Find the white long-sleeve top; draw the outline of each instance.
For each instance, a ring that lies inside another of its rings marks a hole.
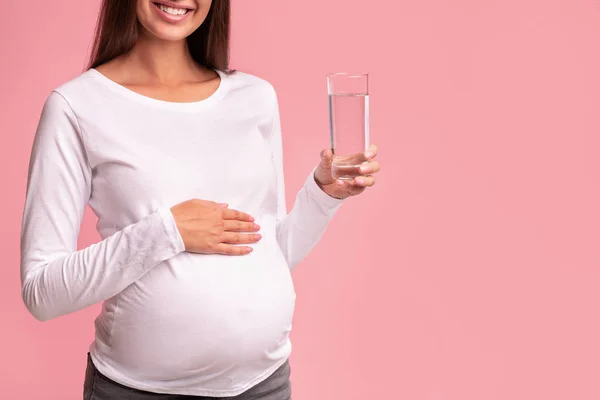
[[[261,382],[287,360],[291,350],[289,337],[296,298],[289,269],[303,259],[316,244],[341,202],[323,193],[310,173],[289,214],[286,210],[280,124],[276,94],[270,83],[241,71],[228,75],[220,72],[220,87],[206,100],[189,103],[166,102],[141,95],[110,80],[93,68],[51,92],[44,106],[32,150],[22,228],[21,269],[23,299],[30,312],[39,320],[48,320],[102,302],[101,312],[95,321],[96,333],[89,352],[99,372],[126,386],[152,392],[217,397],[234,396]],[[169,207],[192,198],[221,202],[255,217],[263,237],[248,256],[205,255],[186,252]],[[101,242],[77,251],[77,240],[85,205],[89,205],[97,216]]]

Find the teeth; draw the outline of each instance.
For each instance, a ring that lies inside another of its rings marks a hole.
[[[158,4],[158,7],[164,12],[169,14],[178,16],[183,15],[187,13],[187,9],[183,9],[168,7],[162,4]]]

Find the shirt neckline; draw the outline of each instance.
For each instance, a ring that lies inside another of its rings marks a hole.
[[[209,107],[222,98],[225,94],[226,90],[227,76],[223,71],[215,70],[218,74],[220,78],[219,86],[210,96],[202,100],[190,102],[174,102],[153,98],[142,94],[128,88],[112,80],[94,68],[90,68],[87,72],[107,87],[116,92],[135,101],[148,105],[178,111],[197,111]]]

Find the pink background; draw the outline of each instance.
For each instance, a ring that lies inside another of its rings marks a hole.
[[[319,245],[294,274],[299,298],[294,332],[293,379],[296,400],[403,399],[469,400],[598,399],[600,368],[600,250],[600,113],[600,2],[588,0],[397,0],[292,2],[279,0],[233,0],[233,67],[268,78],[277,88],[281,103],[289,202],[329,139],[324,74],[346,70],[371,72],[372,139],[380,145],[383,167],[377,188],[346,204]],[[19,233],[29,151],[42,103],[51,89],[82,71],[95,19],[97,1],[29,1],[24,12],[20,1],[3,1],[4,20],[0,27],[0,133],[0,180],[2,184],[0,298],[0,397],[4,399],[80,399],[87,347],[91,340],[97,307],[45,323],[35,321],[21,304],[19,284]],[[84,221],[81,246],[98,241],[91,212]]]

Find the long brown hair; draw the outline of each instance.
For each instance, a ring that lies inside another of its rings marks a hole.
[[[136,13],[136,0],[103,0],[97,23],[94,41],[89,63],[89,68],[94,68],[130,51],[137,41],[139,26]],[[213,0],[208,15],[200,27],[187,38],[189,51],[196,62],[206,67],[223,71],[229,72],[230,11],[230,0]]]

